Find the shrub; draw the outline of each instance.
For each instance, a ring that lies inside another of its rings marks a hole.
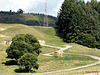
[[[29,71],[33,68],[34,69],[38,69],[39,65],[37,63],[37,56],[30,53],[28,53],[24,54],[23,56],[20,56],[22,57],[18,59],[18,62],[20,66],[20,68],[24,68],[23,67],[28,71]]]

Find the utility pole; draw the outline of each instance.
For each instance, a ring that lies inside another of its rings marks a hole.
[[[47,26],[48,28],[48,23],[47,12],[47,3],[45,3],[45,9],[44,20],[44,26]]]

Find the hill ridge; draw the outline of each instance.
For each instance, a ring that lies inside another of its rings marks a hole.
[[[40,14],[30,13],[19,13],[5,12],[7,13],[3,12],[0,12],[0,23],[13,24],[23,24],[31,26],[43,26],[44,22],[44,14]],[[48,25],[53,27],[56,26],[55,24],[57,20],[57,18],[53,16],[49,15],[47,15],[48,19]]]

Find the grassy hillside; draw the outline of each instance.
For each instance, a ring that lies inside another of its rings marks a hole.
[[[74,52],[73,51],[76,53],[75,51],[78,51],[78,53],[81,49],[81,51],[85,49],[86,50],[89,48],[82,46],[76,46],[76,44],[68,44],[63,42],[62,39],[61,39],[57,36],[56,35],[55,29],[51,27],[47,27],[35,26],[28,26],[20,24],[0,24],[0,42],[2,42],[6,40],[11,40],[13,36],[19,33],[30,33],[34,35],[38,40],[45,40],[46,42],[46,44],[57,46],[64,47],[64,45],[72,45],[73,47],[71,50],[70,48],[70,52]],[[91,57],[77,55],[71,54],[73,55],[69,54],[63,55],[66,56],[70,56],[70,58],[58,58],[56,59],[53,57],[44,56],[43,54],[55,51],[56,51],[58,50],[54,48],[42,47],[42,52],[39,56],[38,58],[39,60],[38,62],[40,66],[38,71],[36,72],[43,72],[52,71],[64,69],[74,68],[75,67],[82,66],[84,65],[93,63],[97,61],[97,60],[90,58]],[[18,66],[15,62],[14,60],[6,58],[7,54],[5,52],[6,49],[9,45],[0,44],[0,75],[8,75],[8,73],[11,74],[15,74],[15,73],[19,74],[21,72],[18,72]],[[90,51],[94,50],[95,49],[90,49]],[[23,71],[22,74],[25,74]],[[68,52],[66,51],[65,51],[66,53]],[[90,52],[86,53],[89,54],[89,53]],[[12,62],[13,64],[13,65],[11,64]],[[77,47],[74,47],[75,46]]]
[[[38,17],[31,14],[19,14],[24,17],[25,21],[32,20],[37,20],[38,22],[39,18]]]
[[[23,24],[31,26],[43,26],[44,22],[44,14],[40,14],[28,13],[21,13],[7,12],[0,12],[0,23],[13,24],[17,23],[18,24]],[[48,18],[48,24],[49,26],[53,26],[54,27],[57,20],[57,18],[49,15],[47,16]]]
[[[63,45],[66,43],[63,43],[61,39],[57,36],[56,35],[55,29],[51,27],[45,27],[37,26],[39,27],[35,26],[28,26],[20,24],[0,24],[0,29],[1,27],[0,32],[0,41],[11,40],[14,35],[20,33],[30,33],[34,35],[38,40],[45,40],[47,44],[51,44],[54,45],[52,44],[57,45]]]

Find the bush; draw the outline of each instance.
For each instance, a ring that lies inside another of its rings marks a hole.
[[[28,53],[24,54],[23,56],[20,56],[22,57],[18,59],[18,62],[20,66],[20,68],[24,68],[23,67],[28,71],[29,71],[33,68],[34,69],[38,69],[39,65],[37,63],[37,56],[30,53]]]

